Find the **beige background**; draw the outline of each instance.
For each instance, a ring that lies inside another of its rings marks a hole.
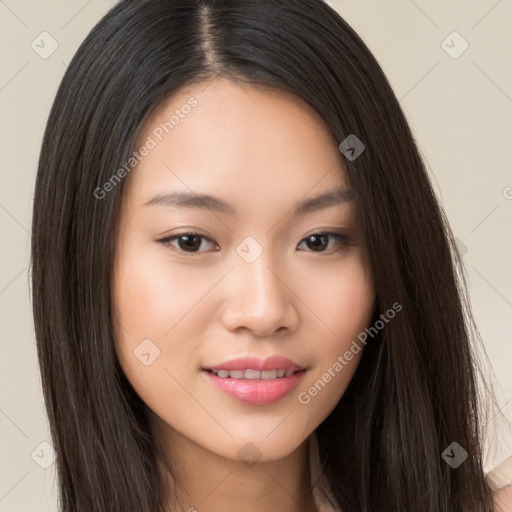
[[[512,176],[509,153],[512,140],[512,0],[351,0],[330,2],[363,38],[386,72],[409,120],[457,239],[467,248],[464,258],[470,280],[474,313],[497,378],[499,404],[506,417],[512,420],[512,272]],[[0,76],[1,136],[0,238],[1,242],[0,293],[1,340],[0,371],[0,414],[1,450],[0,477],[0,512],[56,511],[55,464],[41,468],[51,462],[51,447],[41,443],[50,441],[35,350],[27,271],[33,188],[42,135],[51,104],[67,64],[90,29],[115,2],[106,0],[62,0],[58,1],[0,0],[1,72]],[[494,421],[498,427],[498,439],[490,441],[487,469],[512,454],[512,434]],[[44,60],[30,45],[45,30],[59,43],[56,51]],[[465,39],[469,46],[459,57],[453,58],[463,47]]]

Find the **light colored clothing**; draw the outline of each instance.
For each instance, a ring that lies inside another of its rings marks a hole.
[[[512,512],[512,456],[510,456],[493,468],[486,476],[486,480],[493,491],[500,491],[496,500],[497,512]]]

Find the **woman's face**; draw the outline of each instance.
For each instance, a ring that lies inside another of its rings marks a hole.
[[[302,101],[287,93],[217,79],[210,83],[184,88],[160,105],[147,122],[137,144],[138,165],[128,174],[116,248],[113,297],[116,319],[116,350],[125,374],[168,438],[183,438],[223,457],[271,460],[281,458],[295,450],[335,407],[356,370],[362,351],[352,350],[352,358],[343,357],[370,321],[375,297],[372,280],[359,232],[342,157],[334,140],[320,118]],[[311,202],[316,197],[338,190],[347,191],[333,195],[336,200]],[[201,203],[197,197],[205,195],[215,198]],[[217,376],[211,370],[223,367]],[[192,197],[179,199],[178,193]]]

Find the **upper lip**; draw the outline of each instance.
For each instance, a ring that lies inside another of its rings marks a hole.
[[[250,369],[263,371],[264,370],[272,370],[277,369],[292,370],[296,371],[305,369],[306,368],[285,357],[275,355],[264,358],[252,357],[242,357],[226,361],[222,363],[202,368],[205,370],[245,370]]]

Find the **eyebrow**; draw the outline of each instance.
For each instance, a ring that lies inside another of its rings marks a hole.
[[[184,192],[173,192],[158,194],[144,204],[144,206],[155,205],[159,205],[170,206],[180,208],[195,208],[211,210],[231,215],[236,214],[236,210],[232,206],[220,199],[207,194],[196,194]],[[337,188],[326,192],[313,198],[304,200],[296,204],[293,210],[293,215],[299,216],[310,212],[328,208],[328,207],[355,201],[355,196],[351,190]]]

